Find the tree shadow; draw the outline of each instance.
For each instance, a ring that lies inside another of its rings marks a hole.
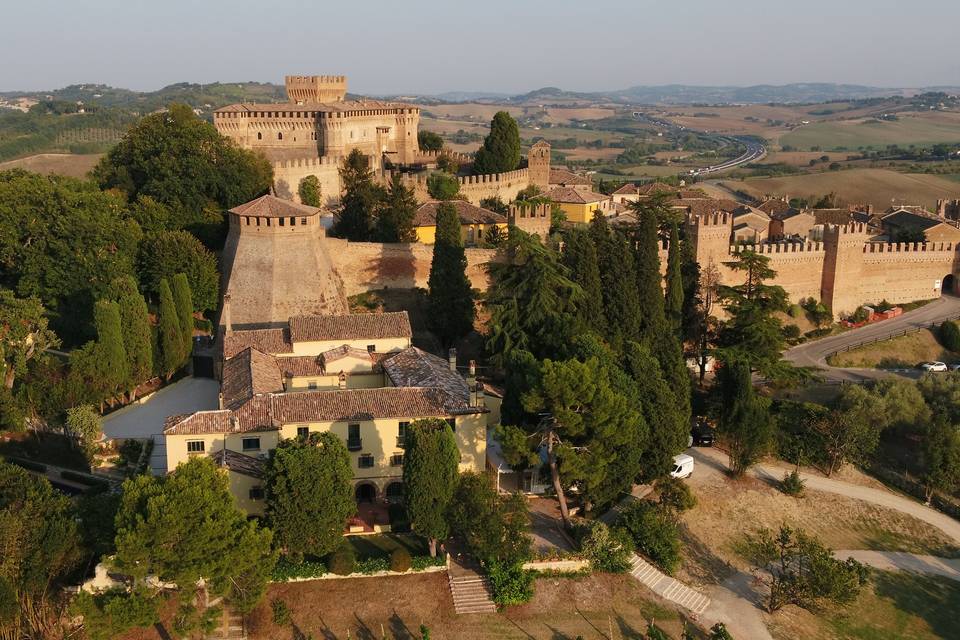
[[[960,583],[941,577],[922,576],[905,572],[873,572],[874,590],[877,596],[891,600],[898,610],[918,616],[926,622],[934,633],[941,637],[956,637],[957,629],[957,611],[960,611]]]
[[[318,614],[317,619],[321,625],[320,633],[323,640],[337,640],[338,636],[331,630],[322,617],[323,616]],[[310,637],[308,634],[304,634],[296,625],[293,625],[294,631],[293,640],[306,640]]]
[[[157,633],[161,640],[174,640],[170,634],[162,623],[158,622],[153,625],[154,629]]]
[[[600,636],[598,637],[604,638],[608,640],[612,640],[609,636],[600,629],[584,615],[578,606],[575,610],[580,617]]]
[[[736,572],[728,563],[718,556],[696,536],[689,529],[685,524],[681,523],[680,530],[681,538],[684,544],[684,554],[690,562],[686,567],[688,572],[699,582],[721,583]]]
[[[354,612],[354,617],[358,625],[356,636],[357,640],[377,640],[379,636]]]
[[[618,613],[616,620],[619,632],[622,638],[627,639],[642,639],[646,637],[645,630],[637,630],[620,615]]]
[[[414,634],[409,628],[396,611],[394,611],[388,621],[389,630],[395,640],[417,640],[419,636]]]

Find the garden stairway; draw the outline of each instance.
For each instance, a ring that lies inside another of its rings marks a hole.
[[[218,625],[207,638],[210,640],[247,640],[248,637],[242,616],[227,606],[224,606],[222,615]]]
[[[492,592],[487,577],[481,573],[474,560],[455,545],[451,545],[452,553],[448,555],[448,574],[449,584],[455,607],[456,614],[477,613],[491,613],[496,612],[496,606],[492,599]]]
[[[665,574],[655,567],[638,556],[634,554],[631,560],[631,575],[636,579],[660,596],[685,608],[696,614],[701,614],[710,603],[710,599],[706,596]]]

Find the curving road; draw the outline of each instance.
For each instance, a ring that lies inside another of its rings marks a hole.
[[[945,295],[935,301],[895,318],[868,325],[839,334],[799,345],[784,352],[784,358],[795,365],[819,369],[823,378],[829,381],[842,382],[858,382],[877,379],[893,375],[900,375],[908,377],[919,377],[921,371],[894,372],[872,369],[830,367],[826,362],[827,357],[843,349],[869,341],[886,339],[898,335],[905,330],[921,328],[960,316],[960,296]]]
[[[702,131],[688,128],[663,119],[656,118],[640,112],[634,112],[634,117],[648,122],[657,126],[677,132],[688,131],[702,135],[712,137],[718,141],[730,144],[743,144],[746,148],[745,152],[736,158],[725,161],[719,164],[697,169],[691,169],[686,173],[691,176],[702,176],[720,172],[726,170],[761,159],[766,155],[767,151],[763,144],[752,138],[746,137],[714,134],[707,131]]]

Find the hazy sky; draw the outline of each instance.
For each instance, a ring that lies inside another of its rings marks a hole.
[[[2,0],[0,7],[0,90],[36,90],[92,81],[147,91],[180,81],[202,82],[251,80],[281,82],[285,74],[348,74],[351,91],[362,93],[435,92],[465,90],[521,92],[547,85],[577,90],[617,89],[640,84],[777,84],[819,81],[889,86],[960,85],[960,55],[956,30],[960,22],[960,0],[575,0],[435,0],[392,2],[377,0],[296,1],[292,0],[86,0]]]

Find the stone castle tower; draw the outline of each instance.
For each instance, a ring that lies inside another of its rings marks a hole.
[[[297,76],[287,75],[285,79],[286,92],[291,103],[299,105],[304,105],[341,102],[345,100],[347,89],[347,81],[346,76]]]
[[[543,190],[549,189],[550,180],[551,145],[542,139],[530,147],[528,154],[528,167],[530,183],[539,187]]]
[[[863,254],[868,235],[864,223],[852,223],[845,225],[828,225],[824,231],[823,242],[825,255],[823,265],[821,289],[822,301],[828,308],[840,312],[855,310],[863,301],[860,294],[860,286],[863,275]]]

